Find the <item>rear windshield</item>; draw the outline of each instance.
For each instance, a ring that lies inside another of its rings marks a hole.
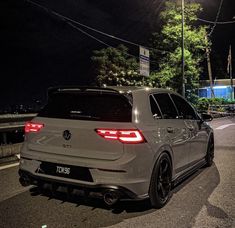
[[[68,119],[87,120],[92,121],[99,121],[122,122],[131,122],[132,112],[132,106],[126,97],[118,94],[96,93],[89,93],[67,92],[58,92],[50,95],[48,102],[43,109],[39,112],[38,116],[43,117],[55,118]]]

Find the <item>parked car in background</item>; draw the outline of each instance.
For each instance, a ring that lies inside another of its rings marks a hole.
[[[214,155],[214,136],[212,128],[201,118],[191,104],[178,94],[169,90],[153,88],[125,87],[100,88],[92,87],[57,87],[48,89],[48,102],[45,106],[32,121],[25,123],[25,140],[21,152],[21,157],[19,170],[20,180],[23,186],[33,184],[42,187],[46,184],[51,185],[51,189],[56,190],[60,185],[67,186],[71,194],[77,189],[84,191],[93,197],[102,197],[106,204],[113,205],[119,200],[140,200],[149,198],[153,207],[160,208],[167,203],[171,195],[172,186],[204,165],[211,166]]]

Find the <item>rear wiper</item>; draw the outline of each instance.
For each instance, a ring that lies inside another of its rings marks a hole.
[[[70,117],[72,118],[87,119],[98,120],[101,118],[99,117],[92,116],[90,115],[86,115],[74,114],[70,114]]]

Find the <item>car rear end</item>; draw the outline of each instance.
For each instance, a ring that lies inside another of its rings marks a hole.
[[[54,190],[62,185],[74,190],[81,190],[88,193],[93,196],[103,197],[108,204],[112,204],[119,199],[141,199],[147,197],[149,183],[150,169],[143,164],[151,164],[151,156],[148,156],[149,148],[143,134],[133,121],[133,100],[131,94],[127,95],[121,94],[117,91],[109,89],[87,88],[55,88],[48,91],[48,103],[36,117],[25,125],[25,141],[21,153],[20,170],[19,168],[20,180],[23,185],[31,184],[38,185],[50,184]]]

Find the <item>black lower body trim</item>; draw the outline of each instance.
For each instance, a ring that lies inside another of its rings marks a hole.
[[[35,175],[27,171],[20,169],[19,171],[20,181],[23,186],[30,185],[34,185],[38,186],[42,184],[46,183],[58,186],[67,186],[73,189],[77,189],[84,190],[90,192],[95,192],[104,193],[109,190],[113,190],[119,192],[120,194],[120,199],[134,199],[132,200],[138,199],[137,195],[131,191],[123,187],[114,185],[107,185],[101,184],[95,185],[91,185],[76,183],[65,180],[59,180],[48,177],[44,177]]]
[[[204,166],[205,166],[206,162],[205,163],[205,159],[200,160],[195,166],[194,166],[186,172],[182,174],[178,177],[172,181],[173,186],[174,186],[183,181],[198,170]]]

